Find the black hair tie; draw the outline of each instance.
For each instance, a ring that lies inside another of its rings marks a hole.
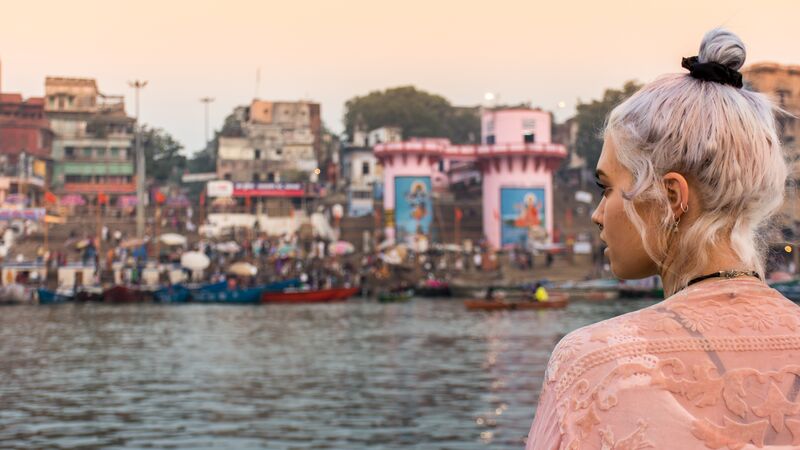
[[[737,88],[743,88],[743,82],[741,73],[722,64],[715,62],[700,63],[697,56],[686,58],[682,58],[682,67],[689,70],[692,77],[696,79],[730,85]]]

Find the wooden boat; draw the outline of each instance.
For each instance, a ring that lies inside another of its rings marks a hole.
[[[102,298],[103,302],[112,303],[141,303],[150,300],[147,292],[141,289],[135,287],[123,285],[116,285],[102,291]]]
[[[570,301],[565,297],[551,295],[550,300],[542,302],[532,301],[483,300],[482,299],[472,300],[467,300],[463,303],[468,310],[479,310],[483,311],[502,310],[542,309],[558,309],[566,307]]]
[[[422,297],[447,297],[451,296],[451,290],[449,285],[447,282],[436,280],[428,280],[423,283],[414,289],[415,294]]]
[[[74,300],[74,293],[70,292],[69,293],[65,292],[53,291],[42,288],[37,289],[38,301],[39,305],[56,304],[63,303]]]
[[[361,287],[352,287],[350,288],[337,288],[337,292],[336,297],[338,299],[348,299],[356,295],[361,291]]]
[[[332,288],[334,289],[316,290],[285,290],[282,292],[264,292],[261,297],[261,303],[323,303],[344,301],[358,292],[359,288]]]
[[[103,301],[103,289],[97,286],[81,286],[76,289],[74,300],[78,302],[88,302]]]
[[[189,301],[191,293],[191,290],[182,284],[175,284],[156,290],[153,294],[156,301],[163,303],[185,303]]]
[[[389,292],[385,292],[379,293],[377,298],[379,302],[386,303],[397,302],[401,302],[410,300],[414,295],[414,289],[406,289],[408,290]]]
[[[28,303],[32,301],[33,294],[33,290],[31,287],[17,283],[0,286],[0,304],[12,305]]]
[[[248,288],[244,288],[217,290],[216,288],[212,289],[202,290],[192,292],[191,298],[192,302],[211,303],[238,304],[252,304],[259,303],[264,292],[281,292],[286,289],[299,286],[299,280],[294,279]]]

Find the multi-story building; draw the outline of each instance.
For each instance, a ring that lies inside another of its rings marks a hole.
[[[51,156],[52,134],[44,109],[44,102],[42,98],[31,98],[24,100],[20,94],[0,93],[0,204],[4,204],[9,194],[19,194],[18,198],[21,205],[26,203],[31,206],[39,206],[48,180],[48,162]]]
[[[382,127],[368,132],[355,132],[351,142],[341,148],[341,157],[342,181],[346,183],[347,205],[347,215],[352,216],[361,216],[373,213],[375,194],[380,194],[383,180],[382,168],[371,147],[378,144],[402,141],[402,130],[395,127]]]
[[[45,83],[45,109],[55,136],[53,144],[52,156],[54,164],[53,175],[53,188],[60,194],[77,194],[93,197],[100,192],[112,197],[135,193],[135,156],[132,143],[134,136],[134,119],[126,116],[123,96],[107,96],[100,92],[94,79],[47,77]]]
[[[322,155],[322,129],[319,104],[304,101],[296,102],[275,102],[254,100],[249,107],[239,107],[234,112],[234,116],[239,120],[242,137],[220,137],[217,161],[217,173],[220,178],[240,182],[276,182],[280,181],[297,182],[309,181],[311,174],[317,171]]]
[[[777,119],[781,141],[787,153],[791,166],[789,186],[791,190],[787,196],[782,212],[790,221],[794,222],[796,229],[800,230],[800,199],[797,191],[800,180],[800,127],[800,96],[800,65],[782,65],[775,63],[757,63],[744,68],[742,72],[746,83],[753,89],[771,96],[776,102],[787,114],[778,114]]]

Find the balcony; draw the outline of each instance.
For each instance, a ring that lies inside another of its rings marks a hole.
[[[96,194],[101,192],[108,194],[128,194],[136,192],[136,187],[135,183],[90,183],[84,182],[80,183],[68,182],[63,185],[63,193],[86,194]]]

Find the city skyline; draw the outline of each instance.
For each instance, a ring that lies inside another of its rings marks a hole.
[[[704,32],[721,25],[740,35],[749,49],[747,63],[773,61],[785,64],[800,64],[800,53],[791,46],[800,36],[792,20],[800,15],[800,3],[786,1],[754,3],[743,1],[675,2],[669,5],[652,2],[612,2],[601,5],[579,2],[544,5],[519,2],[497,2],[490,8],[454,2],[406,2],[401,10],[366,2],[306,2],[301,4],[229,2],[222,5],[207,1],[160,4],[150,1],[128,2],[114,11],[96,0],[63,3],[39,1],[4,5],[5,17],[15,17],[0,27],[3,92],[20,92],[26,97],[43,95],[45,76],[94,77],[102,93],[126,96],[128,114],[133,115],[133,92],[126,83],[137,78],[150,81],[141,94],[141,120],[151,126],[162,128],[177,138],[190,154],[203,147],[204,111],[200,97],[216,98],[210,107],[210,128],[219,129],[225,116],[236,106],[248,104],[254,97],[271,100],[309,100],[320,103],[324,124],[334,132],[341,132],[345,100],[374,91],[408,84],[445,97],[456,105],[478,105],[488,91],[497,95],[500,103],[527,102],[554,112],[559,122],[570,116],[578,99],[585,101],[600,97],[605,88],[617,88],[630,78],[646,82],[663,73],[680,72],[680,57],[694,55]]]

